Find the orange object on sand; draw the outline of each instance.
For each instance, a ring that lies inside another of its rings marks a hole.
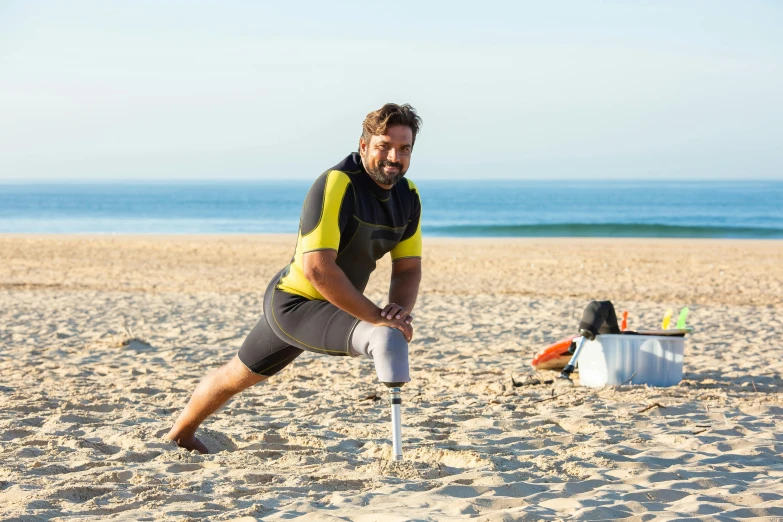
[[[537,370],[559,370],[565,368],[571,357],[571,355],[568,350],[573,340],[580,336],[574,335],[563,339],[546,347],[537,354],[532,360],[531,365]]]

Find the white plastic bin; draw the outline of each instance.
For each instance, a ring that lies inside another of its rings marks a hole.
[[[594,341],[586,342],[579,357],[577,365],[579,372],[581,385],[592,387],[600,387],[606,385],[618,385],[624,383],[637,385],[642,384],[653,386],[666,387],[675,385],[682,380],[684,343],[684,337],[669,336],[620,335],[609,334],[597,336]]]

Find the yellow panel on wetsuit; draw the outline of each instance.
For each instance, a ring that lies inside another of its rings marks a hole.
[[[350,186],[350,179],[345,173],[338,171],[329,171],[326,176],[323,194],[320,190],[307,197],[316,199],[316,201],[307,203],[308,208],[314,208],[318,203],[316,198],[321,197],[319,217],[313,229],[300,229],[301,244],[303,253],[319,250],[338,250],[340,239],[339,214],[347,188]]]
[[[343,172],[331,169],[317,179],[307,195],[300,220],[299,236],[293,262],[289,265],[288,272],[282,277],[278,289],[313,299],[325,300],[322,296],[304,276],[303,256],[306,253],[321,250],[331,250],[338,251],[341,233],[340,216],[346,194],[350,186],[350,178]]]
[[[421,240],[420,225],[421,203],[415,185],[408,181],[398,183],[388,190],[377,185],[365,171],[358,153],[352,153],[336,166],[328,170],[316,180],[306,197],[302,212],[296,250],[292,261],[282,274],[277,289],[311,299],[326,300],[304,276],[303,257],[306,252],[329,249],[337,251],[336,263],[356,288],[363,292],[378,259],[391,251],[394,259],[421,256]]]
[[[421,258],[422,254],[421,217],[421,207],[419,204],[419,210],[418,214],[414,216],[399,243],[391,250],[391,257],[393,261],[400,259],[415,257]],[[410,190],[415,193],[418,199],[418,191],[415,185],[411,180],[407,180]],[[408,233],[409,230],[413,232]]]

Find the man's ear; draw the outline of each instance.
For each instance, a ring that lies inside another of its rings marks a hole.
[[[363,156],[365,155],[367,147],[368,144],[365,141],[363,137],[360,137],[359,149],[359,153]]]

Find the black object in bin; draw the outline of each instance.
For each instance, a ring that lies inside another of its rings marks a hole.
[[[620,334],[621,332],[614,307],[611,301],[591,301],[585,309],[579,325],[579,335],[592,341],[598,334]],[[569,347],[569,353],[573,354],[575,352],[576,344],[574,340]]]
[[[582,338],[579,347],[575,349],[575,342],[573,342],[569,348],[569,352],[573,354],[570,361],[563,370],[556,382],[568,381],[567,384],[573,385],[570,380],[570,375],[574,371],[580,350],[586,340],[593,340],[598,334],[617,334],[621,333],[618,323],[616,314],[613,304],[609,301],[591,301],[585,309],[579,325],[579,334]]]

